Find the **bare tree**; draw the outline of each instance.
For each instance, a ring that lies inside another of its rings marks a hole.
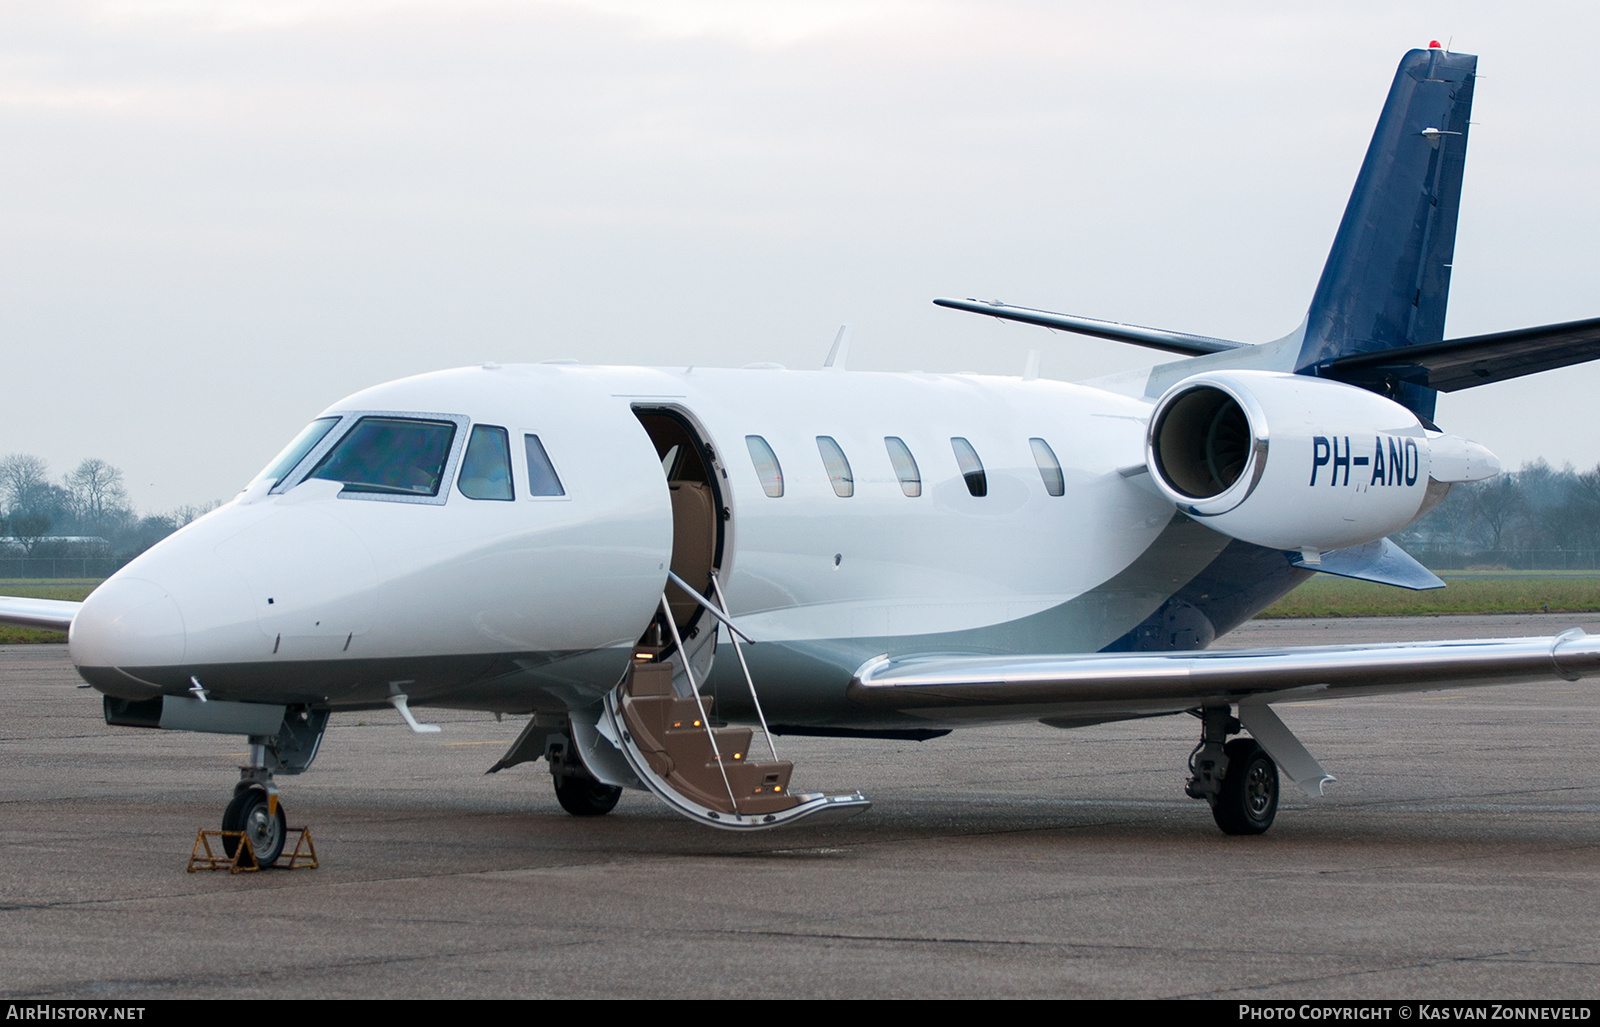
[[[12,535],[24,548],[30,556],[41,540],[50,530],[52,523],[50,517],[40,514],[26,514],[10,518],[10,528]]]
[[[1471,509],[1484,548],[1495,551],[1507,548],[1514,529],[1522,523],[1527,514],[1528,504],[1519,486],[1518,474],[1506,473],[1488,482],[1476,483],[1471,492]]]
[[[121,514],[127,511],[127,497],[122,472],[105,461],[97,458],[86,458],[71,472],[64,477],[65,486],[71,497],[72,506],[81,523],[88,525],[101,525],[109,514]]]
[[[37,493],[48,484],[48,468],[44,460],[30,454],[12,453],[0,459],[0,498],[4,499],[6,508],[13,513],[29,509],[34,506]]]
[[[200,505],[186,504],[175,509],[168,515],[172,522],[174,529],[183,527],[220,506],[221,502],[217,499]]]

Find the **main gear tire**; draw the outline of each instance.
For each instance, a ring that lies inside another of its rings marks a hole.
[[[603,815],[610,812],[617,804],[623,791],[620,787],[610,786],[588,775],[565,774],[555,778],[554,785],[556,795],[561,806],[570,814],[583,817]]]
[[[1279,775],[1275,763],[1258,742],[1250,738],[1237,738],[1227,743],[1224,750],[1228,761],[1220,792],[1212,808],[1214,820],[1223,832],[1230,835],[1261,835],[1273,825],[1279,798]]]

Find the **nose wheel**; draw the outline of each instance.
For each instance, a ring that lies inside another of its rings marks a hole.
[[[223,832],[240,832],[247,838],[258,866],[271,866],[281,855],[287,834],[286,819],[283,807],[264,789],[257,787],[244,787],[237,793],[224,812],[222,823]],[[224,836],[223,844],[228,857],[235,857],[241,843],[239,838]]]

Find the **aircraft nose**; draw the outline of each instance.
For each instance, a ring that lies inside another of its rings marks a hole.
[[[69,650],[74,663],[80,667],[160,667],[181,664],[187,648],[184,618],[176,601],[162,585],[139,577],[113,577],[92,593],[75,616],[69,636]]]

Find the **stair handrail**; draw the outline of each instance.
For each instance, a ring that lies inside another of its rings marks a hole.
[[[668,575],[671,582],[676,584],[694,600],[729,628],[731,632],[754,645],[754,640],[733,623],[731,616],[675,573],[669,570]],[[719,596],[719,600],[725,605],[725,600],[721,599],[721,592],[716,583],[716,576],[714,570],[710,575],[710,579]]]
[[[740,815],[737,799],[726,771],[717,741],[696,682],[689,655],[685,648],[665,591],[663,591],[660,602],[678,653],[682,656],[685,674],[700,714],[701,723],[707,735],[715,759],[729,797],[733,814]]]
[[[752,701],[772,758],[775,763],[780,761],[773,738],[758,697],[751,673],[739,643],[740,636],[751,642],[749,636],[736,629],[725,612],[728,605],[720,586],[717,573],[714,569],[710,574],[710,580],[718,602],[722,605],[723,611],[712,610],[728,625],[734,649],[747,683]],[[707,609],[712,609],[708,604]]]

